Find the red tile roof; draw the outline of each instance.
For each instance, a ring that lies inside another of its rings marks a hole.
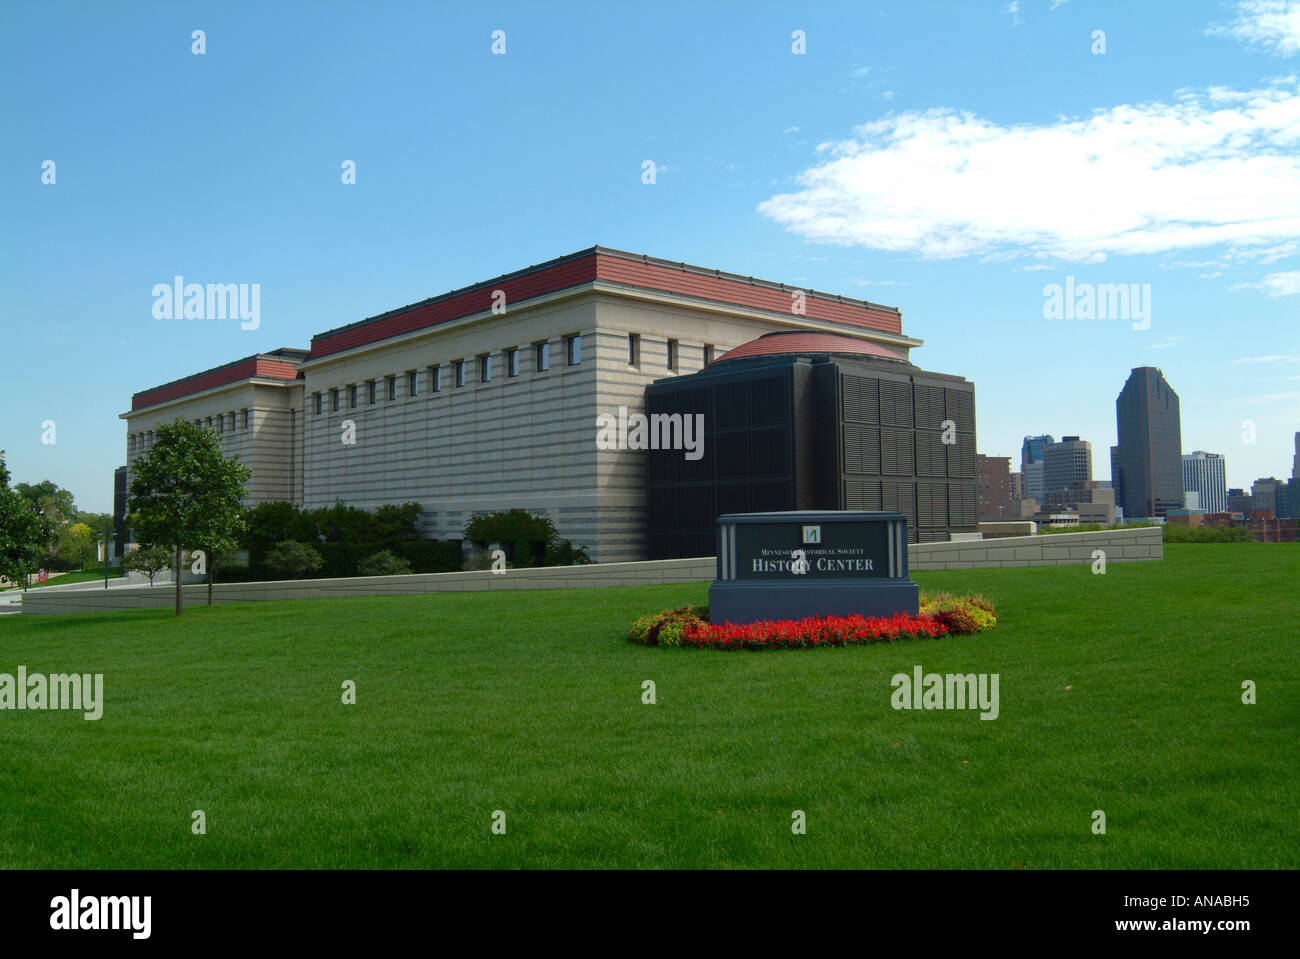
[[[717,357],[713,362],[717,363],[729,360],[763,355],[820,354],[832,353],[870,356],[907,362],[903,356],[879,344],[845,335],[821,332],[792,331],[770,333],[741,345]]]
[[[311,360],[490,310],[495,290],[503,290],[508,305],[599,280],[639,289],[671,293],[725,304],[790,314],[795,292],[804,293],[804,316],[892,334],[901,334],[901,318],[897,309],[848,298],[595,246],[586,250],[398,309],[346,326],[318,334],[312,339]]]
[[[131,411],[138,410],[241,380],[255,377],[288,380],[294,380],[298,377],[297,364],[304,355],[306,351],[284,351],[284,356],[261,354],[255,355],[154,388],[133,394]]]

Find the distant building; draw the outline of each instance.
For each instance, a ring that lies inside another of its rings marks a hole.
[[[1092,454],[1090,442],[1081,440],[1078,436],[1064,436],[1060,442],[1050,444],[1044,452],[1044,466],[1043,491],[1045,496],[1051,492],[1066,489],[1071,483],[1092,481]]]
[[[1009,473],[1010,491],[1010,496],[1013,501],[1023,499],[1025,494],[1023,480],[1023,473],[1018,471],[1013,471]]]
[[[1178,397],[1156,367],[1134,368],[1116,400],[1118,444],[1112,448],[1112,482],[1115,489],[1122,492],[1121,504],[1128,518],[1157,518],[1165,516],[1168,510],[1182,508],[1183,488],[1181,469],[1181,429]]]
[[[1043,492],[1043,465],[1045,450],[1055,441],[1051,435],[1025,436],[1022,445],[1021,470],[1024,476],[1024,497],[1041,499]]]
[[[1280,518],[1300,518],[1300,478],[1293,478],[1284,484],[1280,484],[1276,491],[1275,500],[1275,517]]]
[[[1274,516],[1278,515],[1276,511],[1277,489],[1282,485],[1280,481],[1273,477],[1256,479],[1252,485],[1251,498],[1254,510],[1265,510],[1274,511]]]
[[[1183,491],[1193,491],[1199,494],[1199,507],[1210,513],[1223,512],[1227,507],[1226,472],[1224,456],[1199,450],[1181,457]]]
[[[1080,525],[1081,517],[1077,511],[1061,511],[1041,511],[1033,515],[1032,519],[1041,526],[1047,526],[1055,528],[1066,528]]]
[[[1081,522],[1111,525],[1116,521],[1115,492],[1108,482],[1092,480],[1073,481],[1064,489],[1050,490],[1046,493],[1043,507],[1043,511],[1071,510],[1079,513]]]
[[[1044,463],[1040,461],[1027,464],[1023,469],[1024,485],[1023,498],[1041,500],[1044,492]]]
[[[1292,479],[1300,481],[1300,431],[1295,433],[1294,441],[1295,443],[1295,452],[1293,456],[1293,460]]]
[[[1245,514],[1254,508],[1253,499],[1240,488],[1232,488],[1227,491],[1227,511],[1230,513],[1236,513]]]
[[[1012,518],[1012,488],[1010,466],[1010,457],[999,457],[977,454],[977,501],[980,521]]]

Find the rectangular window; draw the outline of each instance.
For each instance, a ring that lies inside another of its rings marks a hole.
[[[397,379],[395,375],[389,375],[387,378],[387,397],[389,401],[394,401],[397,397]]]
[[[487,383],[491,381],[491,354],[479,355],[479,383]]]
[[[441,391],[441,369],[440,365],[434,365],[429,368],[430,393]]]
[[[715,350],[713,344],[706,344],[703,349],[704,365],[707,365],[713,362]]]
[[[581,361],[581,336],[576,334],[566,338],[566,358],[567,365],[571,366],[578,365]]]
[[[671,339],[667,341],[667,369],[673,371],[677,369],[678,349],[678,341]]]
[[[535,345],[535,372],[541,372],[549,370],[549,342],[542,342]]]
[[[354,384],[349,386],[349,408],[355,409],[357,407],[358,399],[358,387]]]
[[[210,415],[206,419],[206,428],[210,430],[213,428],[213,419]]]
[[[151,448],[153,444],[153,431],[151,430],[147,432],[148,441],[147,444]]]
[[[340,407],[340,395],[338,387],[331,390],[332,407],[332,411],[335,412],[339,411]]]
[[[247,430],[249,426],[249,411],[246,407],[242,412],[242,429]]]
[[[217,432],[222,435],[225,431],[225,413],[217,415]]]
[[[638,334],[628,334],[628,364],[631,366],[639,366],[640,343],[640,339]]]
[[[457,388],[465,387],[465,361],[458,359],[455,363],[455,384]]]
[[[316,415],[320,415],[322,413],[323,405],[323,398],[321,392],[315,392],[314,397],[315,411]]]
[[[507,368],[507,377],[517,377],[519,374],[519,350],[516,348],[511,348],[506,352]]]
[[[418,372],[413,370],[407,372],[407,383],[408,397],[416,397],[418,394]]]
[[[368,403],[373,406],[377,401],[377,383],[374,379],[367,381],[367,387]]]

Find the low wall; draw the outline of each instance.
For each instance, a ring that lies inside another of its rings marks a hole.
[[[482,571],[290,581],[216,584],[214,603],[355,596],[400,595],[504,589],[524,590],[626,586],[713,581],[716,567],[714,557],[510,570],[503,574]],[[1163,559],[1162,531],[1157,527],[1003,538],[995,540],[910,544],[909,563],[912,570],[1091,564],[1093,550],[1103,549],[1108,563]],[[22,602],[22,613],[39,614],[173,607],[175,595],[173,586],[28,591]],[[186,607],[206,604],[206,585],[183,586]]]
[[[212,597],[215,603],[356,596],[399,595],[503,589],[521,590],[583,588],[712,581],[716,570],[713,556],[689,559],[599,564],[581,566],[513,569],[497,575],[489,571],[477,571],[288,581],[215,584]],[[69,591],[47,594],[47,590],[30,591],[24,596],[22,613],[37,614],[175,607],[175,586],[163,586]],[[183,586],[184,603],[187,607],[207,604],[207,585]]]
[[[913,570],[1092,564],[1094,550],[1103,550],[1107,563],[1163,559],[1163,533],[1159,527],[1138,528],[998,538],[980,541],[912,544],[909,548],[909,566]]]

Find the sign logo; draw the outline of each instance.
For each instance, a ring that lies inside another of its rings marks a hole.
[[[821,544],[821,527],[816,525],[810,526],[806,525],[802,527],[803,544]]]

